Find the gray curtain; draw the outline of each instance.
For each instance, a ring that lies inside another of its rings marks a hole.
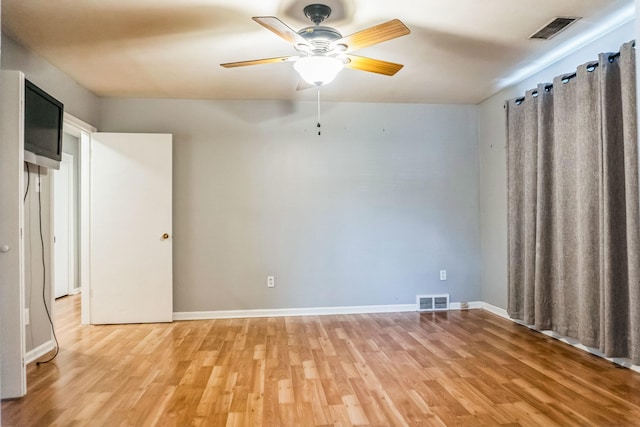
[[[619,54],[601,53],[598,61],[580,66],[574,75],[556,77],[552,84],[541,84],[522,98],[506,102],[507,122],[509,286],[508,311],[510,316],[540,329],[551,330],[577,339],[586,346],[598,348],[608,357],[629,357],[634,364],[640,364],[640,208],[638,177],[638,148],[636,102],[635,52],[632,42],[622,46]]]

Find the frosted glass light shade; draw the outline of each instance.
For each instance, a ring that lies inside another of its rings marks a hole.
[[[329,83],[333,80],[343,67],[343,62],[333,57],[319,56],[308,56],[298,59],[294,64],[294,68],[306,82],[318,86]]]

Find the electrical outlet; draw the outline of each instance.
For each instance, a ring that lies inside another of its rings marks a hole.
[[[447,280],[447,271],[445,270],[440,270],[440,280],[443,281]]]
[[[462,310],[466,310],[469,309],[469,303],[467,302],[461,302],[460,306]]]
[[[267,279],[267,287],[271,288],[275,287],[275,277],[273,276],[268,276]]]

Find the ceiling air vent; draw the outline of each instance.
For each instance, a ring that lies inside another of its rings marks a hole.
[[[449,309],[449,294],[442,294],[438,295],[417,295],[416,299],[417,301],[417,311],[441,311]]]
[[[551,39],[574,23],[581,18],[577,17],[556,17],[551,21],[544,26],[535,33],[528,38],[533,39],[540,39],[549,40]]]

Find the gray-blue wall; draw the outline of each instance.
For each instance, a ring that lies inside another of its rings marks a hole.
[[[479,223],[476,107],[390,104],[323,103],[322,136],[317,136],[315,103],[187,100],[145,100],[103,99],[100,128],[110,132],[165,132],[174,134],[174,312],[195,311],[392,304],[414,304],[416,294],[450,292],[452,301],[474,301],[479,299]],[[266,288],[266,276],[275,275],[276,288]],[[448,281],[440,282],[438,270],[448,269]]]

